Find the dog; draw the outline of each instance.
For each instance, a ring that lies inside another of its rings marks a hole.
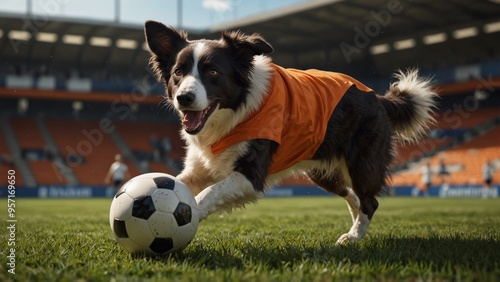
[[[384,95],[377,95],[368,87],[348,75],[326,71],[286,69],[274,64],[268,55],[274,48],[258,34],[247,35],[237,31],[223,31],[220,40],[189,40],[186,33],[154,21],[146,21],[145,26],[145,37],[151,53],[150,64],[157,77],[165,86],[167,103],[178,113],[182,124],[181,135],[188,146],[183,170],[177,177],[192,190],[199,208],[201,221],[215,212],[232,210],[258,200],[267,189],[291,174],[305,173],[309,179],[323,189],[344,198],[347,203],[353,222],[351,229],[336,241],[341,244],[359,241],[363,237],[378,206],[377,198],[386,184],[390,164],[395,159],[395,140],[413,141],[425,134],[436,106],[434,93],[430,80],[419,77],[417,70],[400,71],[395,74],[396,81]]]

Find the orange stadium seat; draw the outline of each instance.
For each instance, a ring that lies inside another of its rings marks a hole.
[[[24,185],[24,182],[22,177],[20,173],[16,168],[14,164],[11,164],[4,161],[0,161],[0,172],[5,173],[6,173],[10,170],[15,170],[16,172],[15,176],[16,186],[20,186]],[[0,136],[0,153],[3,159],[5,157],[9,159],[13,156],[12,155],[9,148],[8,147],[4,138],[4,136]],[[3,186],[8,185],[8,180],[6,176],[2,176],[1,178],[0,176],[0,186]]]
[[[22,149],[43,149],[45,146],[45,142],[42,137],[39,131],[34,118],[22,117],[14,117],[10,119],[10,121],[13,129],[15,133],[18,140],[19,144]]]
[[[410,160],[421,156],[425,153],[436,148],[445,144],[452,140],[451,138],[442,138],[438,139],[426,138],[422,140],[415,143],[405,144],[397,143],[397,152],[396,159],[394,162],[395,165],[404,163]]]
[[[100,130],[99,123],[97,120],[87,121],[89,120],[47,119],[45,121],[67,165],[71,168],[81,184],[86,185],[104,185],[104,180],[110,165],[114,160],[114,156],[120,151],[108,135]],[[75,156],[71,156],[71,154],[77,154],[83,156],[83,162]]]
[[[496,108],[491,108],[489,109],[483,109],[472,111],[457,112],[447,111],[436,113],[434,116],[436,123],[431,125],[431,129],[468,129],[481,124],[482,123],[492,119],[500,114],[500,109]],[[453,138],[446,137],[437,139],[429,138],[423,139],[413,144],[398,144],[397,149],[397,157],[394,164],[401,164],[417,157],[421,156],[426,152],[437,148],[453,140]]]
[[[160,172],[165,173],[176,176],[178,173],[165,165],[165,164],[157,162],[151,162],[149,165],[149,171],[152,172]]]
[[[497,127],[481,136],[475,138],[470,141],[436,155],[429,159],[430,164],[435,167],[439,165],[441,158],[447,166],[462,167],[463,169],[449,171],[450,175],[443,179],[437,175],[433,176],[432,185],[441,185],[444,180],[449,184],[454,185],[478,185],[482,184],[482,167],[488,158],[491,161],[500,160],[500,147],[498,141],[500,138],[500,127]],[[407,185],[414,186],[421,182],[420,170],[416,169],[412,170],[404,171],[392,176],[392,185],[397,186],[403,186]],[[493,178],[493,183],[500,183],[500,170],[497,170]]]
[[[7,145],[3,135],[1,136],[0,137],[0,154],[10,157],[11,155],[10,150]]]
[[[119,121],[114,123],[116,126],[118,132],[133,151],[147,152],[152,153],[153,149],[150,142],[153,135],[160,139],[165,137],[169,139],[172,145],[172,150],[170,153],[170,157],[177,160],[183,158],[185,154],[184,143],[179,136],[179,132],[180,128],[178,124],[174,123],[146,122],[139,122]]]
[[[437,123],[433,128],[448,129],[471,128],[489,120],[499,115],[500,115],[500,109],[495,107],[494,108],[478,109],[470,111],[465,110],[455,111],[451,109],[446,111],[440,112],[435,116]]]
[[[496,127],[496,128],[468,142],[462,144],[455,148],[446,151],[444,154],[445,163],[450,164],[458,164],[463,165],[463,171],[452,172],[449,178],[449,184],[482,184],[482,167],[487,160],[493,161],[499,159],[500,159],[500,149],[499,145],[500,135],[500,127]],[[495,183],[500,183],[500,171],[497,170],[492,181]],[[439,161],[440,156],[434,156],[431,161],[435,163]]]
[[[66,184],[66,180],[61,174],[58,168],[52,161],[44,160],[35,160],[29,162],[30,167],[34,175],[38,185],[45,185],[62,184],[60,185]]]

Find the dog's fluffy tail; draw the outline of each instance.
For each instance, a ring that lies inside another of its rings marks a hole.
[[[437,94],[432,88],[430,80],[418,76],[418,70],[413,69],[406,72],[400,71],[395,74],[397,81],[391,84],[390,89],[386,92],[385,96],[379,96],[380,100],[386,111],[392,124],[397,138],[406,141],[415,141],[420,137],[425,134],[429,124],[435,122],[432,114],[436,107],[436,100]]]

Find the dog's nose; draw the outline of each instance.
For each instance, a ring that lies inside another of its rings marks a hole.
[[[179,104],[185,107],[186,107],[192,104],[195,100],[195,96],[193,93],[189,92],[186,93],[178,94],[176,98]]]

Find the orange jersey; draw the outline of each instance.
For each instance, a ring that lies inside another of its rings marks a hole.
[[[335,108],[348,89],[354,85],[360,90],[372,93],[371,89],[349,76],[339,73],[314,70],[306,70],[286,69],[272,64],[274,71],[268,93],[265,97],[259,110],[237,126],[226,136],[212,146],[212,153],[217,154],[237,143],[254,139],[266,139],[276,141],[279,145],[268,173],[273,174],[284,170],[303,160],[308,160],[312,158],[324,139],[328,122]]]

